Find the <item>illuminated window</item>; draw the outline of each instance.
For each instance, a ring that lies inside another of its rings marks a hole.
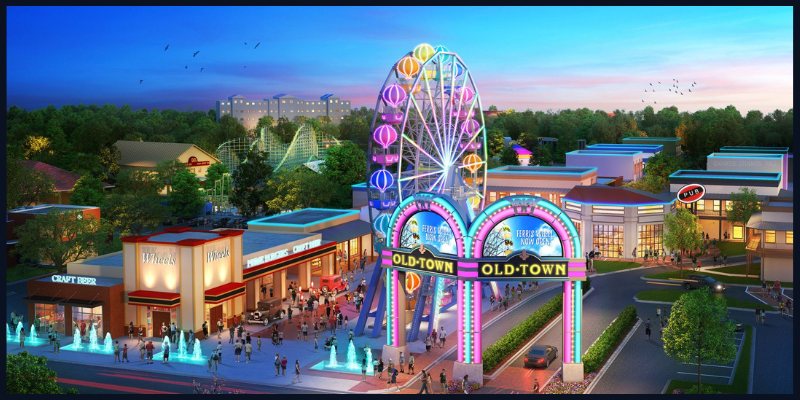
[[[592,238],[594,246],[598,248],[602,256],[608,258],[618,258],[622,257],[624,240],[624,230],[622,225],[607,225],[595,224],[593,227],[593,238]]]
[[[765,243],[775,243],[776,241],[776,232],[773,230],[765,230],[764,233],[765,239]]]
[[[726,200],[725,203],[726,211],[730,211],[732,210],[733,202],[734,201]]]
[[[595,214],[607,214],[624,215],[624,207],[618,206],[592,206],[592,212]]]
[[[713,211],[718,212],[721,210],[721,201],[719,200],[713,200]]]
[[[793,244],[793,231],[786,231],[785,242],[787,244]]]
[[[743,227],[739,226],[734,226],[733,229],[733,239],[743,239]]]
[[[637,227],[638,231],[638,240],[636,249],[637,251],[637,257],[643,257],[647,254],[652,257],[657,251],[659,255],[663,250],[663,224],[651,224],[647,225],[640,225]]]
[[[661,205],[652,205],[650,206],[644,206],[638,207],[638,213],[639,215],[646,214],[655,214],[662,213],[663,211],[663,206]]]
[[[566,201],[565,203],[564,201],[565,207],[568,211],[569,210],[577,212],[582,212],[580,204],[568,201]]]
[[[699,211],[704,211],[705,209],[705,200],[700,200],[696,202],[696,209]]]

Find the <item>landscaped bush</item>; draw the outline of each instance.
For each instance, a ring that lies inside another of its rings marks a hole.
[[[636,308],[632,305],[628,305],[609,326],[608,326],[597,340],[592,344],[583,357],[584,369],[587,374],[599,370],[621,341],[628,333],[635,323],[637,318]]]
[[[462,384],[462,380],[450,380],[447,385],[448,394],[462,394],[464,393]],[[469,392],[472,393],[480,388],[480,383],[473,381],[469,381],[470,388]]]
[[[518,350],[520,346],[526,342],[562,311],[562,295],[558,294],[526,319],[488,347],[483,353],[483,368],[485,372],[490,371],[500,364],[505,358]]]

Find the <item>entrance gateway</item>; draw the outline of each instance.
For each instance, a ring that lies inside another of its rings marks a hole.
[[[483,377],[482,350],[482,285],[491,282],[539,280],[563,281],[562,353],[564,382],[583,381],[583,366],[581,355],[582,283],[586,278],[586,266],[578,233],[572,221],[554,204],[536,196],[512,196],[501,199],[482,210],[469,225],[448,196],[429,193],[417,193],[403,200],[394,211],[390,220],[386,244],[381,251],[381,264],[385,271],[386,294],[387,342],[383,349],[384,358],[398,360],[401,351],[406,353],[406,293],[403,285],[405,273],[412,273],[457,281],[457,333],[458,357],[451,376]],[[429,320],[429,327],[436,322],[435,317]]]

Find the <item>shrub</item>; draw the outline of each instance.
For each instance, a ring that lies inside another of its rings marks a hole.
[[[612,323],[608,326],[597,340],[592,344],[583,357],[584,366],[584,370],[588,373],[594,372],[600,369],[607,359],[630,330],[636,322],[637,316],[636,310],[633,305],[629,305],[624,309]]]
[[[450,380],[447,385],[448,394],[463,394],[462,380]],[[472,393],[480,388],[480,383],[473,381],[469,381],[470,391],[468,392]]]
[[[493,369],[508,356],[519,349],[520,346],[526,342],[562,311],[562,295],[558,294],[546,303],[526,319],[488,347],[483,353],[483,368],[485,372],[491,371]]]

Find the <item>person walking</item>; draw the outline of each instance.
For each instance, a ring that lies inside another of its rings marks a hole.
[[[436,347],[438,342],[438,331],[434,328],[432,331],[431,335],[432,343],[433,347]]]
[[[400,372],[402,373],[406,372],[404,370],[405,360],[405,356],[403,351],[401,351],[399,357],[399,364]]]
[[[283,344],[284,337],[284,333],[283,330],[280,330],[278,333],[278,344],[281,345]]]
[[[125,343],[122,349],[122,358],[121,362],[129,362],[128,355],[128,347]]]
[[[148,341],[145,347],[146,351],[147,360],[147,364],[153,364],[153,354],[154,346],[152,340]]]
[[[234,348],[235,362],[238,363],[240,362],[240,356],[242,351],[242,347],[241,342],[237,339],[235,343]]]
[[[300,367],[299,360],[296,360],[295,365],[295,377],[293,381],[293,383],[299,383],[301,382]]]
[[[162,322],[161,331],[161,338],[163,339],[167,334],[169,330],[170,329],[166,326],[165,322]]]
[[[276,377],[280,375],[281,360],[280,357],[279,353],[276,353],[274,360],[275,374]]]
[[[142,326],[139,326],[138,331],[138,337],[141,341],[143,338],[144,330]]]
[[[253,348],[252,344],[249,342],[248,342],[244,345],[244,349],[246,358],[246,363],[250,363]]]
[[[422,385],[420,391],[416,394],[422,394],[423,392],[426,394],[430,394],[430,392],[428,386],[429,377],[424,368],[421,372],[421,377]]]
[[[229,332],[230,336],[229,339],[229,343],[231,344],[235,343],[234,340],[235,334],[235,330],[236,330],[234,325],[231,325],[229,328]]]
[[[308,339],[308,324],[304,321],[301,328],[302,329],[303,341],[307,341]]]
[[[532,391],[534,394],[538,394],[540,390],[540,385],[538,379],[539,378],[534,378],[533,387],[532,386]]]
[[[397,382],[398,371],[395,367],[390,373],[391,373],[391,376],[389,382],[388,382],[390,387],[392,383],[393,384],[394,384],[399,392],[400,390],[399,386]]]
[[[261,339],[260,335],[258,335],[256,340],[257,348],[258,351],[261,352]]]
[[[648,338],[648,342],[651,338],[651,325],[649,317],[647,321],[645,324],[645,333]]]
[[[25,329],[23,328],[21,328],[19,335],[19,342],[20,348],[24,348],[25,334]]]
[[[132,339],[134,334],[134,328],[133,321],[130,321],[130,323],[128,329],[129,339]]]
[[[414,355],[412,354],[409,355],[408,366],[408,374],[413,375],[414,373],[414,368],[415,362]]]
[[[206,321],[204,321],[202,326],[203,338],[204,339],[206,339],[207,338],[209,333],[208,328],[208,322]]]
[[[469,394],[470,387],[469,386],[468,375],[465,375],[462,380],[462,389],[464,393],[465,394]]]
[[[379,358],[377,366],[378,378],[381,379],[382,379],[382,375],[384,368],[384,364],[382,358]]]
[[[118,339],[113,346],[114,359],[114,363],[121,362],[120,353],[120,349]]]
[[[362,358],[361,366],[362,376],[362,381],[366,381],[367,371],[367,361],[365,356],[364,358]]]
[[[430,352],[431,346],[431,337],[429,334],[425,339],[424,341],[426,350],[426,352]]]
[[[281,360],[281,368],[282,376],[285,376],[286,369],[288,365],[288,360],[285,355],[284,355]]]
[[[439,337],[441,345],[442,348],[446,347],[445,346],[446,338],[446,334],[445,330],[443,326],[440,326],[440,330]]]
[[[447,379],[445,369],[443,368],[440,373],[440,382],[442,393],[443,394],[447,393]]]

